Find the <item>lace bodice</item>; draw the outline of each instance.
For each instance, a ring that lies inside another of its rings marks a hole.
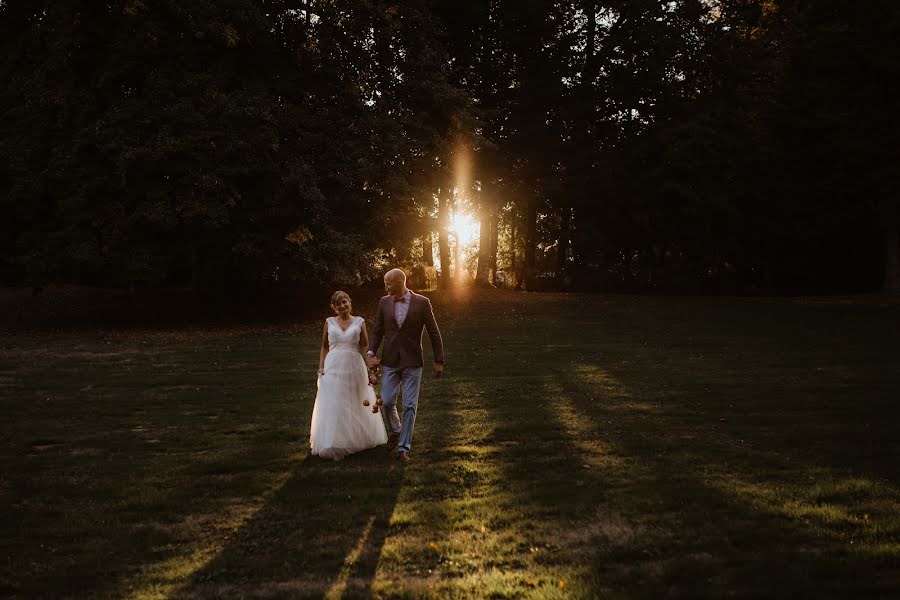
[[[356,316],[346,330],[342,330],[341,326],[339,325],[336,317],[330,317],[327,319],[328,327],[328,333],[329,351],[333,351],[337,350],[359,352],[359,342],[361,330],[361,326],[364,321],[362,317]]]

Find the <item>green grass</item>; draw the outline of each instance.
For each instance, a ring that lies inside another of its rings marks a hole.
[[[308,429],[314,397],[320,325],[308,322],[284,329],[19,335],[0,338],[0,408],[3,425],[0,460],[0,597],[479,597],[684,597],[888,597],[900,591],[900,343],[900,309],[886,306],[713,298],[676,298],[479,292],[468,298],[433,296],[447,346],[447,376],[424,382],[411,464],[401,468],[379,448],[335,463],[308,456]]]

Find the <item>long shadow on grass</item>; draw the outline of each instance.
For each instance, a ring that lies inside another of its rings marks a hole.
[[[605,503],[615,489],[621,486],[630,466],[617,449],[604,441],[579,438],[582,424],[572,422],[543,388],[540,376],[527,379],[513,388],[503,378],[486,382],[483,396],[476,404],[484,413],[483,422],[491,424],[471,439],[472,444],[487,452],[486,458],[496,469],[493,504],[501,509],[493,511],[489,529],[497,532],[506,542],[487,565],[519,571],[522,576],[539,582],[542,575],[563,569],[580,579],[581,590],[587,593],[599,592],[600,582],[587,573],[583,543],[590,532],[597,505]],[[554,587],[559,578],[553,577],[551,582]]]
[[[791,378],[818,364],[844,360],[842,352],[819,356],[783,332],[769,340],[739,327],[718,331],[724,318],[746,313],[771,329],[770,315],[756,307],[726,307],[725,315],[691,315],[680,325],[698,340],[668,329],[670,316],[650,305],[647,315],[615,315],[617,304],[601,319],[589,311],[575,338],[561,337],[560,306],[526,306],[507,315],[521,327],[496,330],[498,364],[476,358],[456,373],[471,388],[462,412],[468,415],[466,446],[452,451],[489,464],[498,473],[474,480],[473,489],[495,488],[491,506],[480,508],[503,543],[480,565],[531,574],[542,566],[590,565],[596,578],[588,584],[654,596],[886,595],[897,578],[896,525],[863,526],[860,501],[880,503],[882,509],[897,501],[895,486],[847,483],[848,469],[860,449],[840,436],[841,413],[819,417],[815,397],[823,382],[807,378],[799,399]],[[715,394],[730,394],[739,383],[759,394],[762,389],[753,376],[757,369],[770,379],[766,382],[779,396],[759,407],[748,427]],[[811,453],[806,445],[822,428],[847,447],[826,454]],[[479,340],[479,330],[493,325],[479,322],[479,315],[494,312],[473,307],[471,322],[460,321],[460,337]],[[889,476],[896,471],[888,447],[880,462],[868,460],[864,473]],[[731,352],[724,345],[738,345],[738,356],[726,365],[733,373],[718,381],[715,353]],[[824,320],[811,317],[797,332],[812,348],[831,339],[811,334]],[[822,474],[837,481],[835,493],[803,494]],[[582,366],[626,364],[627,368],[608,368],[603,381],[578,374]],[[795,435],[769,435],[783,425],[778,398],[782,398]],[[850,545],[856,533],[866,534],[864,551]],[[803,311],[784,309],[775,326]],[[631,317],[650,321],[635,333]],[[849,383],[866,381],[866,373],[856,373]],[[744,355],[758,362],[744,365]],[[878,379],[889,390],[890,379]],[[692,329],[694,320],[706,329]]]
[[[273,494],[262,508],[242,526],[219,555],[196,573],[173,596],[182,598],[251,595],[295,597],[371,598],[377,572],[389,588],[415,570],[428,568],[416,552],[422,541],[434,539],[435,531],[446,522],[434,516],[435,500],[458,488],[452,483],[453,473],[435,470],[450,443],[456,425],[446,422],[443,408],[431,396],[438,391],[436,382],[430,381],[423,386],[412,454],[413,461],[407,466],[400,465],[393,454],[387,455],[383,446],[333,462],[310,456],[304,460],[295,476]],[[419,524],[425,527],[413,544],[397,543],[385,557],[385,544],[389,536],[400,535]],[[402,503],[403,515],[397,520],[395,512]],[[412,556],[403,555],[413,545]]]
[[[760,503],[747,489],[762,481],[761,494],[779,494],[765,485],[807,474],[806,467],[785,467],[783,455],[763,449],[750,450],[718,428],[718,420],[699,424],[688,402],[666,407],[648,396],[647,379],[629,381],[606,373],[603,381],[579,376],[583,366],[560,357],[557,376],[534,374],[511,377],[500,371],[480,374],[477,383],[458,384],[466,397],[457,399],[460,418],[466,420],[459,446],[449,452],[493,468],[475,469],[482,475],[469,481],[469,493],[476,495],[493,486],[492,509],[482,507],[490,529],[504,539],[484,542],[497,550],[480,565],[519,573],[533,582],[542,575],[577,564],[593,575],[582,575],[582,588],[598,593],[608,586],[639,595],[714,596],[728,593],[769,595],[886,593],[893,579],[879,574],[879,569],[896,563],[888,555],[877,561],[848,547],[812,521],[792,519]],[[887,487],[886,493],[896,497],[896,490]],[[793,500],[775,498],[775,504]],[[649,367],[645,377],[654,381]]]
[[[189,581],[178,589],[173,597],[233,597],[247,595],[320,597],[324,595],[364,597],[368,596],[398,494],[403,483],[403,471],[386,455],[383,446],[334,462],[310,456],[305,459],[294,476],[268,498],[267,502],[228,539],[217,556],[190,577]]]
[[[381,556],[379,579],[382,583],[376,594],[397,593],[398,587],[412,595],[417,595],[410,588],[422,583],[422,578],[427,577],[429,570],[434,570],[441,558],[434,547],[435,541],[441,541],[449,532],[452,522],[443,502],[459,494],[459,472],[447,466],[449,450],[458,434],[459,423],[452,418],[452,403],[446,402],[447,380],[437,381],[427,376],[422,386],[411,454],[412,461],[403,468],[403,483],[397,499],[397,509],[393,515],[390,528],[391,541]]]
[[[483,320],[496,312],[476,306],[471,318],[452,321],[448,344],[452,356],[461,355],[452,371],[447,392],[448,421],[458,424],[451,443],[438,466],[449,488],[433,511],[446,523],[438,552],[443,553],[443,562],[431,565],[442,578],[465,578],[457,584],[485,595],[557,594],[591,597],[600,587],[585,571],[583,548],[572,551],[572,539],[583,535],[576,525],[594,513],[585,499],[600,498],[621,467],[612,448],[599,445],[586,450],[558,418],[553,401],[542,388],[547,377],[542,373],[543,341],[554,340],[559,315],[540,322],[548,331],[535,333],[526,313],[513,310],[495,340],[482,332]]]
[[[771,507],[797,502],[797,498],[778,498],[778,484],[808,472],[803,468],[787,473],[781,456],[762,449],[741,449],[741,442],[721,432],[696,440],[698,426],[684,412],[691,410],[686,404],[676,405],[674,412],[658,404],[642,402],[633,393],[642,382],[620,380],[619,395],[602,393],[594,379],[582,380],[570,373],[555,378],[560,395],[556,402],[566,402],[599,438],[608,439],[643,468],[633,470],[634,481],[605,502],[596,505],[595,520],[616,505],[632,505],[632,513],[645,513],[633,521],[634,534],[617,540],[602,529],[596,530],[599,551],[596,556],[610,573],[612,564],[625,576],[619,581],[632,591],[673,595],[764,594],[771,596],[885,594],[898,579],[880,570],[891,563],[889,556],[877,561],[832,535],[832,531],[855,527],[850,523],[817,523],[809,519],[789,518]],[[686,433],[692,442],[679,440]],[[896,499],[896,490],[886,489]]]

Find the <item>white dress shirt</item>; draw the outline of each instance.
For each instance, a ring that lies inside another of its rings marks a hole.
[[[407,290],[403,297],[403,301],[395,301],[394,311],[395,309],[395,318],[399,326],[402,327],[409,310],[410,300],[411,302],[411,291]]]

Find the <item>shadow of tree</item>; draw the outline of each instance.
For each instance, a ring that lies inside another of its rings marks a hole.
[[[49,568],[39,577],[16,575],[0,595],[123,594],[185,597],[333,597],[566,594],[588,597],[614,591],[637,597],[889,597],[900,585],[899,447],[891,418],[898,381],[895,313],[834,315],[789,307],[745,306],[735,301],[628,298],[515,296],[498,320],[490,298],[440,314],[450,359],[447,378],[424,387],[412,463],[402,469],[379,448],[334,463],[293,453],[308,427],[309,410],[296,411],[295,382],[279,379],[287,366],[270,361],[248,381],[243,363],[225,371],[190,363],[220,394],[172,379],[172,397],[129,396],[136,379],[122,366],[121,388],[102,405],[85,390],[53,405],[57,419],[47,419],[46,403],[20,409],[25,430],[46,435],[14,438],[16,454],[7,459],[16,498],[28,499],[24,519],[11,515],[4,523],[15,539],[37,530],[34,547],[7,568]],[[70,380],[54,377],[59,392],[75,388]],[[139,431],[133,429],[135,411],[148,411]],[[82,456],[74,451],[105,448],[116,452]],[[41,469],[34,479],[17,462]],[[146,383],[158,383],[159,375],[148,369]],[[73,437],[71,423],[86,425]],[[279,356],[292,354],[286,340]],[[208,362],[210,351],[192,353]]]
[[[295,475],[271,495],[262,507],[231,535],[218,555],[195,573],[172,596],[177,598],[228,597],[252,595],[273,596],[365,596],[372,582],[397,498],[403,482],[403,470],[385,455],[383,446],[333,462],[310,456],[305,459]]]
[[[853,531],[865,545],[866,526],[852,517],[857,508],[852,497],[835,498],[845,515],[824,520],[810,517],[817,505],[816,494],[806,494],[814,476],[838,482],[849,475],[839,469],[818,466],[795,458],[791,465],[792,448],[749,447],[745,440],[734,439],[722,430],[702,436],[703,427],[678,410],[635,408],[630,398],[603,397],[592,383],[579,382],[576,377],[560,376],[555,380],[583,423],[590,423],[591,430],[641,467],[629,471],[634,481],[596,506],[595,520],[615,513],[632,515],[632,535],[617,539],[601,526],[589,542],[600,550],[597,555],[610,573],[610,563],[617,563],[622,573],[633,572],[620,581],[632,591],[689,597],[735,593],[773,597],[849,597],[861,594],[885,594],[898,584],[898,572],[883,569],[896,564],[896,557],[875,557],[860,545],[852,548]],[[896,487],[886,484],[872,500],[891,506],[900,500]],[[624,390],[635,389],[623,382]]]
[[[784,333],[761,341],[748,331],[652,330],[672,322],[644,324],[640,315],[626,320],[581,318],[577,335],[560,337],[570,298],[555,306],[528,306],[508,316],[523,326],[510,328],[488,352],[504,358],[504,369],[473,360],[456,376],[470,382],[469,412],[482,411],[481,429],[468,437],[499,471],[496,502],[516,518],[498,524],[532,551],[509,552],[495,564],[527,574],[556,566],[593,564],[579,575],[592,594],[613,588],[638,596],[707,597],[731,594],[766,597],[888,595],[900,581],[896,550],[897,524],[889,509],[899,503],[892,442],[880,444],[886,453],[872,454],[871,443],[860,436],[860,423],[889,411],[886,395],[876,392],[860,403],[860,384],[873,380],[876,389],[896,389],[896,380],[884,379],[888,356],[880,356],[871,364],[852,364],[837,382],[850,391],[815,401],[829,381],[825,374],[805,370],[809,362],[854,360],[854,352],[813,356],[810,349],[823,341],[813,334],[822,317],[801,323],[790,309],[777,318],[787,320]],[[871,324],[850,323],[825,337],[851,336],[856,326],[858,340],[874,339]],[[818,436],[836,443],[828,452],[810,450]],[[459,323],[458,336],[475,335],[476,326]],[[886,428],[872,426],[873,438],[886,442]],[[867,510],[882,520],[879,526],[869,526]],[[839,405],[853,398],[862,411]],[[766,323],[768,316],[750,312],[754,320]],[[702,367],[693,361],[706,353]]]

